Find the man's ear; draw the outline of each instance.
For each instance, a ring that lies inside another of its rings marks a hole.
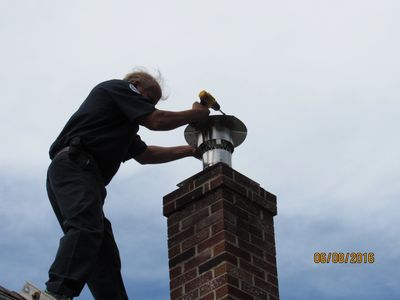
[[[132,83],[136,88],[142,96],[146,96],[146,94],[140,82],[137,81],[133,81]]]

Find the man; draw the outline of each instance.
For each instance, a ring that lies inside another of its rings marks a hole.
[[[50,148],[50,157],[52,161],[49,167],[47,177],[47,190],[51,204],[64,233],[61,239],[54,263],[50,267],[46,293],[57,299],[67,300],[79,295],[86,282],[96,300],[111,300],[128,299],[120,272],[121,266],[118,249],[114,240],[111,225],[103,213],[103,205],[106,194],[106,187],[119,168],[120,164],[132,158],[142,164],[163,163],[190,156],[197,157],[196,149],[190,146],[164,147],[146,145],[137,134],[140,124],[151,130],[172,130],[183,125],[204,120],[209,116],[209,109],[197,102],[193,103],[192,109],[176,112],[159,110],[154,107],[162,97],[162,90],[157,80],[146,72],[139,71],[130,73],[122,80],[112,80],[101,83],[94,88],[84,102],[69,120],[60,134]]]

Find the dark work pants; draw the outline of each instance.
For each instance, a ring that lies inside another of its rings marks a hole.
[[[59,245],[55,260],[49,271],[49,279],[46,284],[49,291],[72,297],[78,296],[86,283],[96,300],[123,300],[128,299],[121,276],[121,266],[118,248],[115,242],[110,222],[104,217],[103,206],[106,194],[106,190],[97,166],[94,160],[83,152],[71,158],[68,152],[63,152],[56,156],[49,167],[47,177],[47,189],[49,198],[55,213],[64,233]]]

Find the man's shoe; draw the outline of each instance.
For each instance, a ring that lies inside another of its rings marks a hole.
[[[55,300],[73,300],[73,298],[72,297],[64,296],[66,295],[61,295],[51,292],[46,289],[44,292],[46,295],[51,297]]]

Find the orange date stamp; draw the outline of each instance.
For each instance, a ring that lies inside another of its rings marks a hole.
[[[371,264],[375,262],[375,252],[314,252],[314,263],[319,264],[319,263],[326,264],[331,263],[348,264],[346,263],[355,264]]]

